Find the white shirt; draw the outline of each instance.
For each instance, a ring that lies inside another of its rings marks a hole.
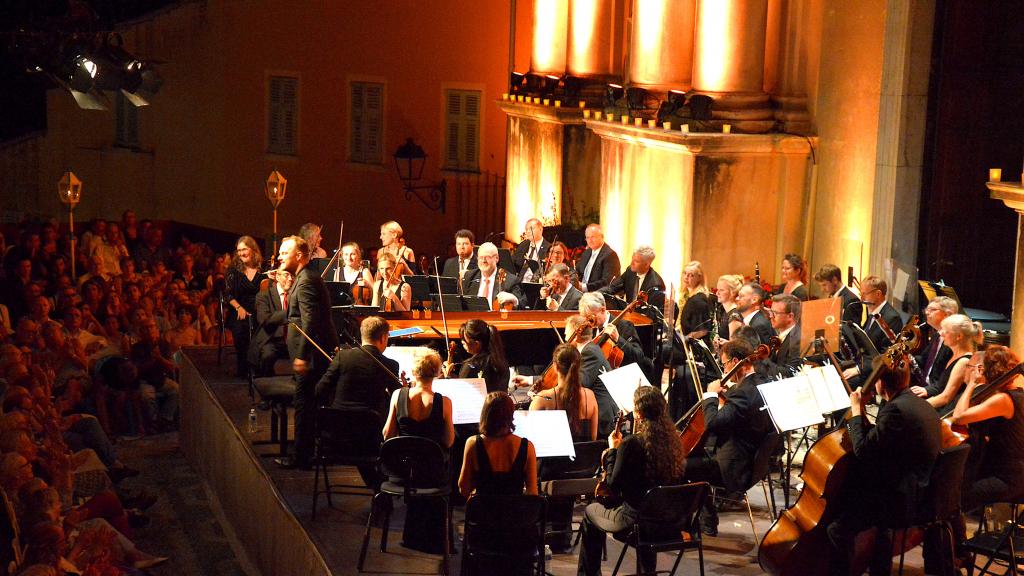
[[[758,311],[758,307],[754,307],[752,311],[748,314],[743,316],[743,322],[744,324],[749,326],[752,318]]]
[[[786,337],[795,327],[795,324],[778,333],[778,337],[780,341],[784,341]]]

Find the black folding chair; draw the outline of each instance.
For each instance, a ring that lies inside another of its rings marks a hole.
[[[461,572],[462,576],[475,575],[525,574],[527,566],[532,567],[531,571],[538,576],[545,574],[544,530],[545,501],[542,497],[531,495],[473,495],[466,505]]]
[[[653,552],[679,551],[669,575],[675,574],[685,550],[697,548],[698,552],[700,575],[704,575],[702,534],[699,521],[699,513],[710,493],[709,483],[702,482],[676,486],[664,486],[652,488],[646,494],[637,519],[629,529],[613,536],[625,544],[614,567],[613,576],[617,574],[627,549],[632,546],[636,551],[636,576],[643,574],[657,574],[657,571],[643,573],[641,563],[641,554],[646,551]]]
[[[333,507],[332,494],[373,496],[373,488],[362,485],[331,484],[328,475],[328,468],[333,465],[354,466],[374,466],[378,459],[383,438],[381,417],[376,411],[362,407],[327,408],[323,407],[318,412],[314,454],[312,463],[315,470],[312,512],[312,519],[315,520],[319,495],[326,494],[329,507]],[[320,480],[321,473],[323,477],[323,485],[321,489]]]

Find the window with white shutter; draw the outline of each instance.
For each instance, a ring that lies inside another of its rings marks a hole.
[[[270,76],[268,83],[268,93],[267,152],[272,154],[297,155],[298,127],[298,99],[299,81],[298,77],[278,76]]]
[[[480,110],[482,95],[481,91],[473,90],[445,89],[446,122],[445,139],[445,169],[460,171],[479,171]]]
[[[384,92],[384,84],[372,82],[350,82],[350,139],[349,160],[356,163],[383,164],[382,143]]]

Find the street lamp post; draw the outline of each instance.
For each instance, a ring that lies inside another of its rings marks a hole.
[[[58,195],[61,202],[68,206],[69,220],[71,273],[73,281],[76,277],[76,263],[75,240],[73,210],[79,202],[82,188],[82,181],[75,176],[70,170],[64,173],[58,183]]]
[[[271,266],[273,267],[276,261],[278,242],[278,236],[277,213],[278,207],[285,197],[287,188],[287,181],[280,172],[274,169],[265,182],[265,193],[273,208],[273,247],[270,259]]]

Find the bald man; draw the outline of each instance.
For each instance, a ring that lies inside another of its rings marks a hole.
[[[488,302],[492,304],[492,309],[497,309],[493,306],[496,301],[500,304],[516,308],[520,308],[520,302],[526,302],[519,286],[519,280],[512,274],[506,274],[504,280],[499,283],[498,272],[498,249],[493,243],[485,242],[478,247],[477,254],[477,260],[478,268],[467,272],[463,279],[463,295],[468,296],[480,296],[486,298]]]
[[[592,223],[585,229],[585,236],[587,247],[575,265],[584,292],[592,292],[608,286],[614,278],[620,276],[621,269],[619,257],[604,241],[603,231],[598,224]]]

